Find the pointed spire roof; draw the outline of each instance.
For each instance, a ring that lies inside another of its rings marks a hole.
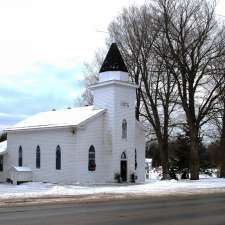
[[[118,48],[116,43],[112,43],[104,61],[101,67],[100,72],[113,71],[117,71],[128,72],[127,68],[124,62],[121,54]]]

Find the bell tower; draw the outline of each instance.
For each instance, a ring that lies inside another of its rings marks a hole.
[[[114,174],[123,174],[124,178],[124,181],[129,179],[130,174],[134,171],[135,138],[135,109],[136,91],[137,85],[129,81],[128,71],[121,54],[115,42],[112,44],[101,67],[99,74],[99,82],[91,87],[93,91],[94,99],[94,106],[97,108],[104,108],[107,110],[104,118],[104,149],[108,154],[110,164],[110,172],[111,176],[110,181],[114,180]]]
[[[101,67],[99,74],[99,82],[102,82],[112,80],[117,80],[124,81],[128,82],[128,71],[126,66],[124,62],[120,52],[116,44],[117,43],[112,43],[112,44]]]

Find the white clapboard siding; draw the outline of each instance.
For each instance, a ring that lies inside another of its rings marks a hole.
[[[128,174],[128,181],[131,174],[135,172],[135,147],[136,135],[135,128],[136,130],[135,107],[135,89],[134,87],[112,82],[110,85],[102,85],[94,88],[94,106],[102,108],[106,108],[107,112],[105,116],[104,125],[105,135],[104,142],[105,150],[112,150],[111,167],[110,178],[113,182],[115,172],[116,173],[120,173],[120,164],[121,154],[125,151],[127,156]],[[127,122],[127,139],[122,139],[122,122],[125,118]],[[140,151],[140,155],[139,159],[141,160],[145,150],[143,142],[136,151]],[[140,165],[140,174],[143,170],[143,176],[140,176],[139,181],[144,181],[144,167]],[[111,136],[111,146],[108,141]],[[143,139],[140,139],[139,142],[144,141]]]
[[[41,131],[36,131],[10,132],[8,135],[8,156],[6,165],[10,166],[4,170],[8,170],[12,166],[18,166],[18,149],[21,144],[23,151],[23,166],[29,166],[33,172],[33,180],[38,181],[64,183],[87,182],[106,182],[107,178],[107,168],[104,167],[110,164],[110,153],[103,150],[103,115],[88,123],[80,129],[78,128],[76,133],[73,135],[71,128],[51,129],[45,129]],[[88,172],[88,152],[90,145],[94,145],[96,152],[96,162],[97,166],[95,172]],[[61,146],[61,170],[56,170],[55,154],[57,145]],[[40,146],[41,154],[41,169],[36,169],[36,148],[38,144]]]
[[[131,173],[137,173],[138,177],[138,182],[143,182],[145,178],[144,164],[145,162],[145,144],[143,127],[138,126],[135,117],[135,91],[136,86],[122,81],[109,81],[93,87],[94,101],[94,108],[106,109],[102,113],[97,116],[89,118],[88,122],[82,124],[74,129],[71,127],[32,129],[16,131],[10,130],[8,133],[8,153],[4,158],[4,167],[3,180],[8,179],[7,171],[13,166],[18,166],[18,152],[20,144],[23,150],[23,165],[31,168],[33,175],[33,180],[36,181],[60,183],[100,183],[115,182],[114,177],[115,173],[120,173],[120,164],[122,152],[125,152],[127,157],[127,179],[129,182]],[[96,171],[88,171],[88,156],[90,145],[94,146],[96,154]],[[58,144],[61,148],[61,170],[56,170],[56,148]],[[36,148],[39,144],[41,152],[41,169],[36,169]],[[125,118],[127,122],[127,138],[122,140],[122,123]],[[135,170],[135,149],[136,147],[138,166],[136,172]]]
[[[134,160],[133,160],[135,148],[134,144],[135,142],[135,88],[117,85],[115,87],[115,100],[116,98],[115,105],[114,123],[113,142],[113,173],[120,172],[120,166],[121,154],[126,151],[127,161],[128,170],[127,177],[129,182],[130,174],[134,172]],[[127,122],[127,139],[122,139],[122,123],[125,118]],[[124,107],[124,103],[129,105],[129,107],[125,106]]]
[[[144,182],[145,180],[145,133],[144,129],[136,124],[136,138],[135,145],[137,153],[137,168],[136,173],[138,177],[137,182]]]

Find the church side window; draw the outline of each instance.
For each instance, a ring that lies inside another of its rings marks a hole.
[[[127,139],[127,121],[124,119],[122,122],[122,139]]]
[[[59,145],[58,145],[56,149],[56,170],[61,170],[61,149]]]
[[[88,169],[90,171],[95,171],[96,169],[95,154],[95,149],[93,145],[91,145],[89,149],[89,154]]]
[[[137,150],[135,148],[135,171],[137,168]]]
[[[18,166],[21,167],[23,166],[23,151],[21,146],[19,146],[18,157]]]
[[[36,168],[40,168],[41,160],[41,153],[39,145],[38,145],[36,149]]]
[[[3,171],[3,157],[4,156],[0,155],[0,171]]]

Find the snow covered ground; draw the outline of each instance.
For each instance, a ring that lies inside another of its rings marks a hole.
[[[0,199],[28,198],[32,197],[69,196],[105,194],[131,195],[133,196],[138,195],[161,195],[203,193],[211,193],[221,191],[225,191],[225,179],[213,178],[202,178],[198,181],[182,180],[177,181],[175,180],[165,181],[161,181],[156,179],[152,179],[148,180],[143,184],[122,184],[100,185],[64,185],[45,183],[35,182],[23,184],[17,186],[9,184],[0,184]]]

